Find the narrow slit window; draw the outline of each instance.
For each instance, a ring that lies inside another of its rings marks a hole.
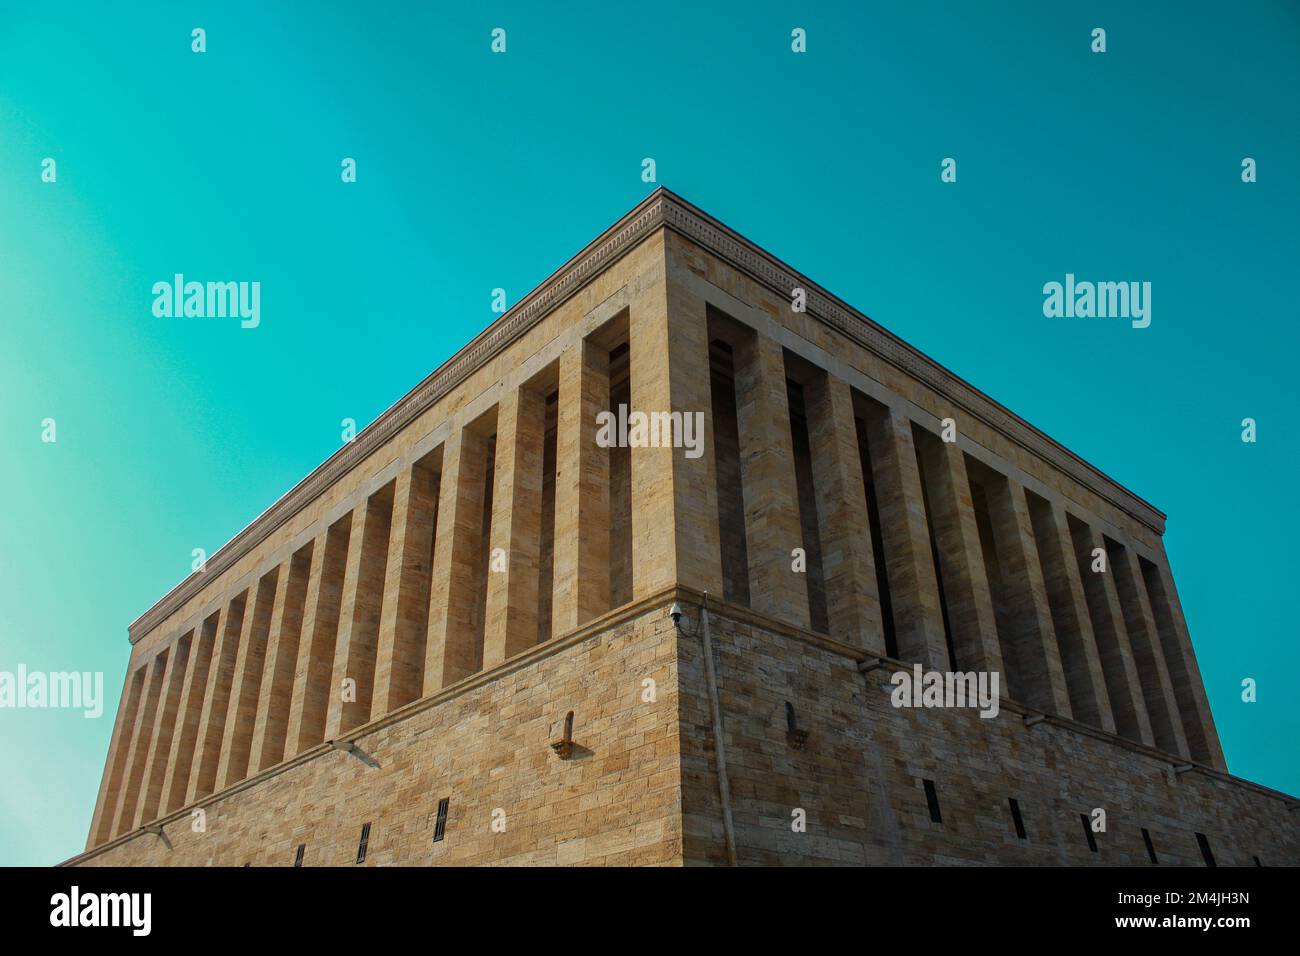
[[[1256,867],[1263,867],[1262,860],[1258,855],[1254,855],[1253,858]]]
[[[1215,867],[1217,865],[1207,838],[1203,833],[1198,832],[1195,834],[1204,862],[1207,867]]]
[[[305,844],[299,844],[296,851],[295,859],[293,865],[295,867],[302,867],[305,851]]]
[[[1094,853],[1098,853],[1098,846],[1087,814],[1081,812],[1080,817],[1090,851]]]
[[[366,858],[371,827],[371,823],[367,822],[362,827],[356,859],[357,864],[363,863]]]
[[[928,779],[924,779],[923,783],[931,821],[937,823],[942,823],[940,808],[935,785],[933,781]]]
[[[1146,849],[1149,859],[1152,864],[1158,864],[1159,862],[1149,831],[1145,828],[1142,828],[1141,831]]]
[[[1016,834],[1019,839],[1023,840],[1027,839],[1027,836],[1020,808],[1018,802],[1015,798],[1009,798],[1009,806]]]
[[[444,839],[448,814],[449,804],[449,797],[444,797],[439,801],[433,838],[433,842],[439,842]]]

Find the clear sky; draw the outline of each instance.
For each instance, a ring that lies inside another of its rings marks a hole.
[[[1169,514],[1167,545],[1231,771],[1300,794],[1295,621],[1298,449],[1288,421],[1296,406],[1300,16],[1294,3],[903,3],[748,3],[560,4],[245,3],[7,4],[0,39],[0,668],[103,671],[108,702],[98,721],[69,710],[0,710],[0,863],[51,864],[83,848],[128,657],[126,626],[189,572],[194,547],[212,552],[339,446],[342,418],[368,423],[489,322],[493,287],[516,300],[654,188],[640,179],[644,157],[656,160],[658,179],[853,304]],[[261,325],[154,317],[151,286],[179,272],[196,279],[260,281]],[[1083,279],[1152,282],[1152,324],[1044,317],[1042,286],[1070,272]],[[1240,441],[1242,418],[1258,420],[1258,443]],[[207,29],[207,53],[191,53],[191,28]],[[507,53],[490,53],[492,28],[507,30]],[[1242,158],[1258,161],[1258,183],[1241,182]],[[342,158],[356,158],[358,182],[341,183]],[[1107,52],[1090,52],[1092,28],[1107,29]],[[957,183],[940,183],[943,158],[957,160]],[[793,28],[807,30],[807,54],[791,53]],[[1258,702],[1241,702],[1240,682],[1258,680]],[[55,419],[57,442],[41,442],[43,419]],[[56,160],[56,182],[41,181],[45,157]]]

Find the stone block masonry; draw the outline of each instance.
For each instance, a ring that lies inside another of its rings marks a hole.
[[[170,849],[159,837],[146,833],[86,859],[88,863],[108,865],[292,865],[298,845],[306,844],[303,865],[353,865],[362,824],[371,823],[366,865],[503,864],[675,865],[681,862],[681,796],[674,628],[659,604],[593,629],[588,636],[536,646],[496,677],[478,676],[447,692],[408,705],[353,740],[368,762],[348,753],[319,746],[206,804],[205,833],[193,832],[189,813],[164,826]],[[564,761],[550,747],[554,726],[573,711],[576,754]],[[450,798],[444,839],[433,842],[438,802]],[[643,680],[655,680],[656,701],[643,702]]]
[[[981,719],[975,709],[897,709],[890,704],[890,667],[859,673],[860,652],[799,630],[775,625],[746,610],[710,602],[712,639],[722,708],[737,857],[740,865],[1150,865],[1142,830],[1148,830],[1160,865],[1205,865],[1195,834],[1204,834],[1219,865],[1294,865],[1300,862],[1300,831],[1289,808],[1291,798],[1208,769],[1179,773],[1171,756],[1060,716],[1027,726],[1028,708],[1006,704],[994,720]],[[726,854],[705,689],[701,643],[684,637],[678,644],[678,689],[685,732],[682,739],[683,862],[688,865],[723,865]],[[1091,852],[1079,819],[1099,808],[1106,810],[1106,831],[1094,835],[1099,850]],[[792,706],[807,739],[796,746],[787,731],[786,704]],[[930,820],[925,781],[933,781],[942,822]],[[1018,838],[1008,802],[1016,799],[1027,836]],[[795,810],[806,814],[806,833],[791,829]],[[693,635],[700,623],[694,607],[682,629]]]
[[[130,627],[131,656],[85,852],[69,863],[95,865],[293,865],[355,865],[362,827],[368,827],[366,865],[1150,863],[1201,862],[1204,839],[1220,863],[1300,863],[1296,800],[1229,775],[1163,545],[1164,515],[1002,407],[688,202],[657,189],[288,493]],[[975,709],[893,707],[888,674],[913,667],[999,674],[998,716],[984,720]],[[701,447],[603,447],[595,419],[618,408],[703,421]],[[1108,829],[1086,841],[1079,816],[1105,810]],[[678,628],[667,613],[674,601],[687,609]],[[703,660],[706,612],[714,660]]]

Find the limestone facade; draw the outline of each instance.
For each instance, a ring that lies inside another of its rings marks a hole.
[[[1300,862],[1294,799],[1229,776],[1162,541],[1162,513],[839,300],[671,192],[658,189],[300,483],[130,626],[131,658],[86,849],[73,864],[278,865],[354,865],[368,823],[364,864],[1005,863],[1202,862],[1202,837],[1220,863]],[[999,674],[1001,711],[993,720],[961,708],[902,709],[891,706],[889,674],[909,667]],[[598,416],[619,409],[702,421],[701,447],[607,447]],[[1109,827],[1087,840],[1085,818],[1100,807]]]

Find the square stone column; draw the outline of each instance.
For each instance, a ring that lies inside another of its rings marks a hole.
[[[217,773],[217,789],[224,788],[248,776],[251,749],[264,668],[270,627],[280,581],[278,569],[273,569],[250,588],[252,607],[245,613],[224,735],[221,758]]]
[[[1057,624],[1055,629],[1075,719],[1114,734],[1116,729],[1088,607],[1064,509],[1059,504],[1042,501],[1039,506],[1030,505],[1042,569]]]
[[[181,699],[178,709],[176,730],[173,737],[162,790],[162,813],[169,813],[178,809],[186,803],[191,772],[196,760],[199,729],[214,646],[221,618],[221,612],[217,611],[207,617],[197,628],[186,671]]]
[[[352,537],[345,571],[338,630],[330,682],[325,737],[332,740],[367,721],[370,715],[395,485],[391,482],[374,493],[354,511]],[[351,681],[350,692],[345,694],[344,681]]]
[[[422,696],[438,489],[438,471],[441,467],[442,451],[440,447],[434,453],[400,472],[396,480],[388,555],[387,559],[371,715],[374,719]]]
[[[1171,680],[1178,703],[1186,740],[1192,758],[1207,765],[1227,772],[1227,766],[1168,561],[1162,550],[1158,562],[1142,568]]]
[[[739,445],[751,608],[805,629],[811,625],[806,576],[792,569],[794,548],[806,548],[801,525],[783,351],[781,343],[757,333],[739,337],[733,350]]]
[[[105,768],[86,846],[89,850],[111,839],[117,804],[120,797],[121,782],[130,749],[130,743],[144,687],[145,666],[135,666],[134,653],[126,673],[114,729],[105,763]]]
[[[956,443],[945,442],[936,436],[927,434],[918,444],[933,522],[953,644],[958,658],[955,670],[977,670],[1000,673],[1002,696],[1008,696],[999,637],[963,452]]]
[[[483,668],[491,668],[535,645],[538,639],[539,581],[543,469],[543,448],[546,408],[545,395],[525,386],[505,389],[498,409],[495,469],[489,549],[505,551],[501,568],[489,564],[484,629]]]
[[[252,600],[250,588],[232,600],[225,610],[213,651],[196,744],[196,755],[190,778],[186,802],[192,802],[198,798],[213,793],[218,787],[218,772],[224,740],[224,734],[243,623],[248,606]]]
[[[638,277],[629,301],[630,411],[650,414],[674,412],[684,415],[703,415],[703,455],[687,459],[685,449],[666,447],[631,447],[633,599],[641,599],[679,583],[715,595],[722,595],[722,575],[713,438],[707,326],[704,301],[687,289],[685,276],[677,275],[684,266],[669,258],[665,273],[649,269]]]
[[[134,826],[138,828],[144,823],[161,816],[161,798],[180,701],[183,691],[193,633],[180,636],[169,650],[163,681],[163,685],[143,779],[140,805],[137,811]]]
[[[1018,692],[1022,702],[1043,712],[1073,717],[1041,563],[1024,489],[1020,484],[999,476],[985,487],[996,551],[1009,604],[1007,618],[1011,633],[1007,636],[1014,646],[1024,685]]]
[[[493,479],[487,472],[488,440],[468,427],[454,428],[445,445],[433,567],[423,693],[429,695],[476,672],[481,666],[478,623],[478,600],[486,481]]]
[[[1091,526],[1079,525],[1072,532],[1080,578],[1083,584],[1118,735],[1155,747],[1154,739],[1113,578],[1113,570],[1107,557],[1107,572],[1093,571],[1094,549],[1106,553],[1101,532]]]
[[[886,653],[867,502],[851,390],[847,383],[829,374],[814,376],[804,387],[822,559],[830,633],[832,637],[877,655]]]
[[[863,408],[886,562],[886,578],[889,586],[899,655],[904,661],[922,664],[926,669],[945,670],[949,667],[943,620],[914,436],[910,419],[900,411],[866,403]]]
[[[165,651],[150,660],[147,666],[143,697],[133,726],[129,755],[122,781],[121,796],[117,808],[113,831],[115,836],[131,830],[134,826],[135,814],[154,729],[158,702],[160,697],[166,664],[170,656]]]
[[[352,538],[353,513],[349,513],[335,522],[314,542],[306,594],[304,615],[287,726],[284,759],[288,759],[324,741],[329,699],[333,692],[331,682],[348,555]]]
[[[1156,745],[1167,752],[1187,758],[1190,754],[1152,610],[1135,554],[1126,546],[1120,544],[1109,549],[1112,570]]]
[[[609,351],[590,340],[576,341],[560,356],[556,452],[556,471],[552,627],[552,636],[565,634],[610,609],[610,449],[597,446],[597,415],[603,411],[618,412],[610,407]]]
[[[279,566],[276,578],[282,585],[277,587],[272,610],[263,674],[255,718],[250,754],[250,772],[261,771],[281,761],[285,754],[285,737],[293,693],[294,678],[301,637],[307,586],[311,566],[312,544],[308,544]]]

